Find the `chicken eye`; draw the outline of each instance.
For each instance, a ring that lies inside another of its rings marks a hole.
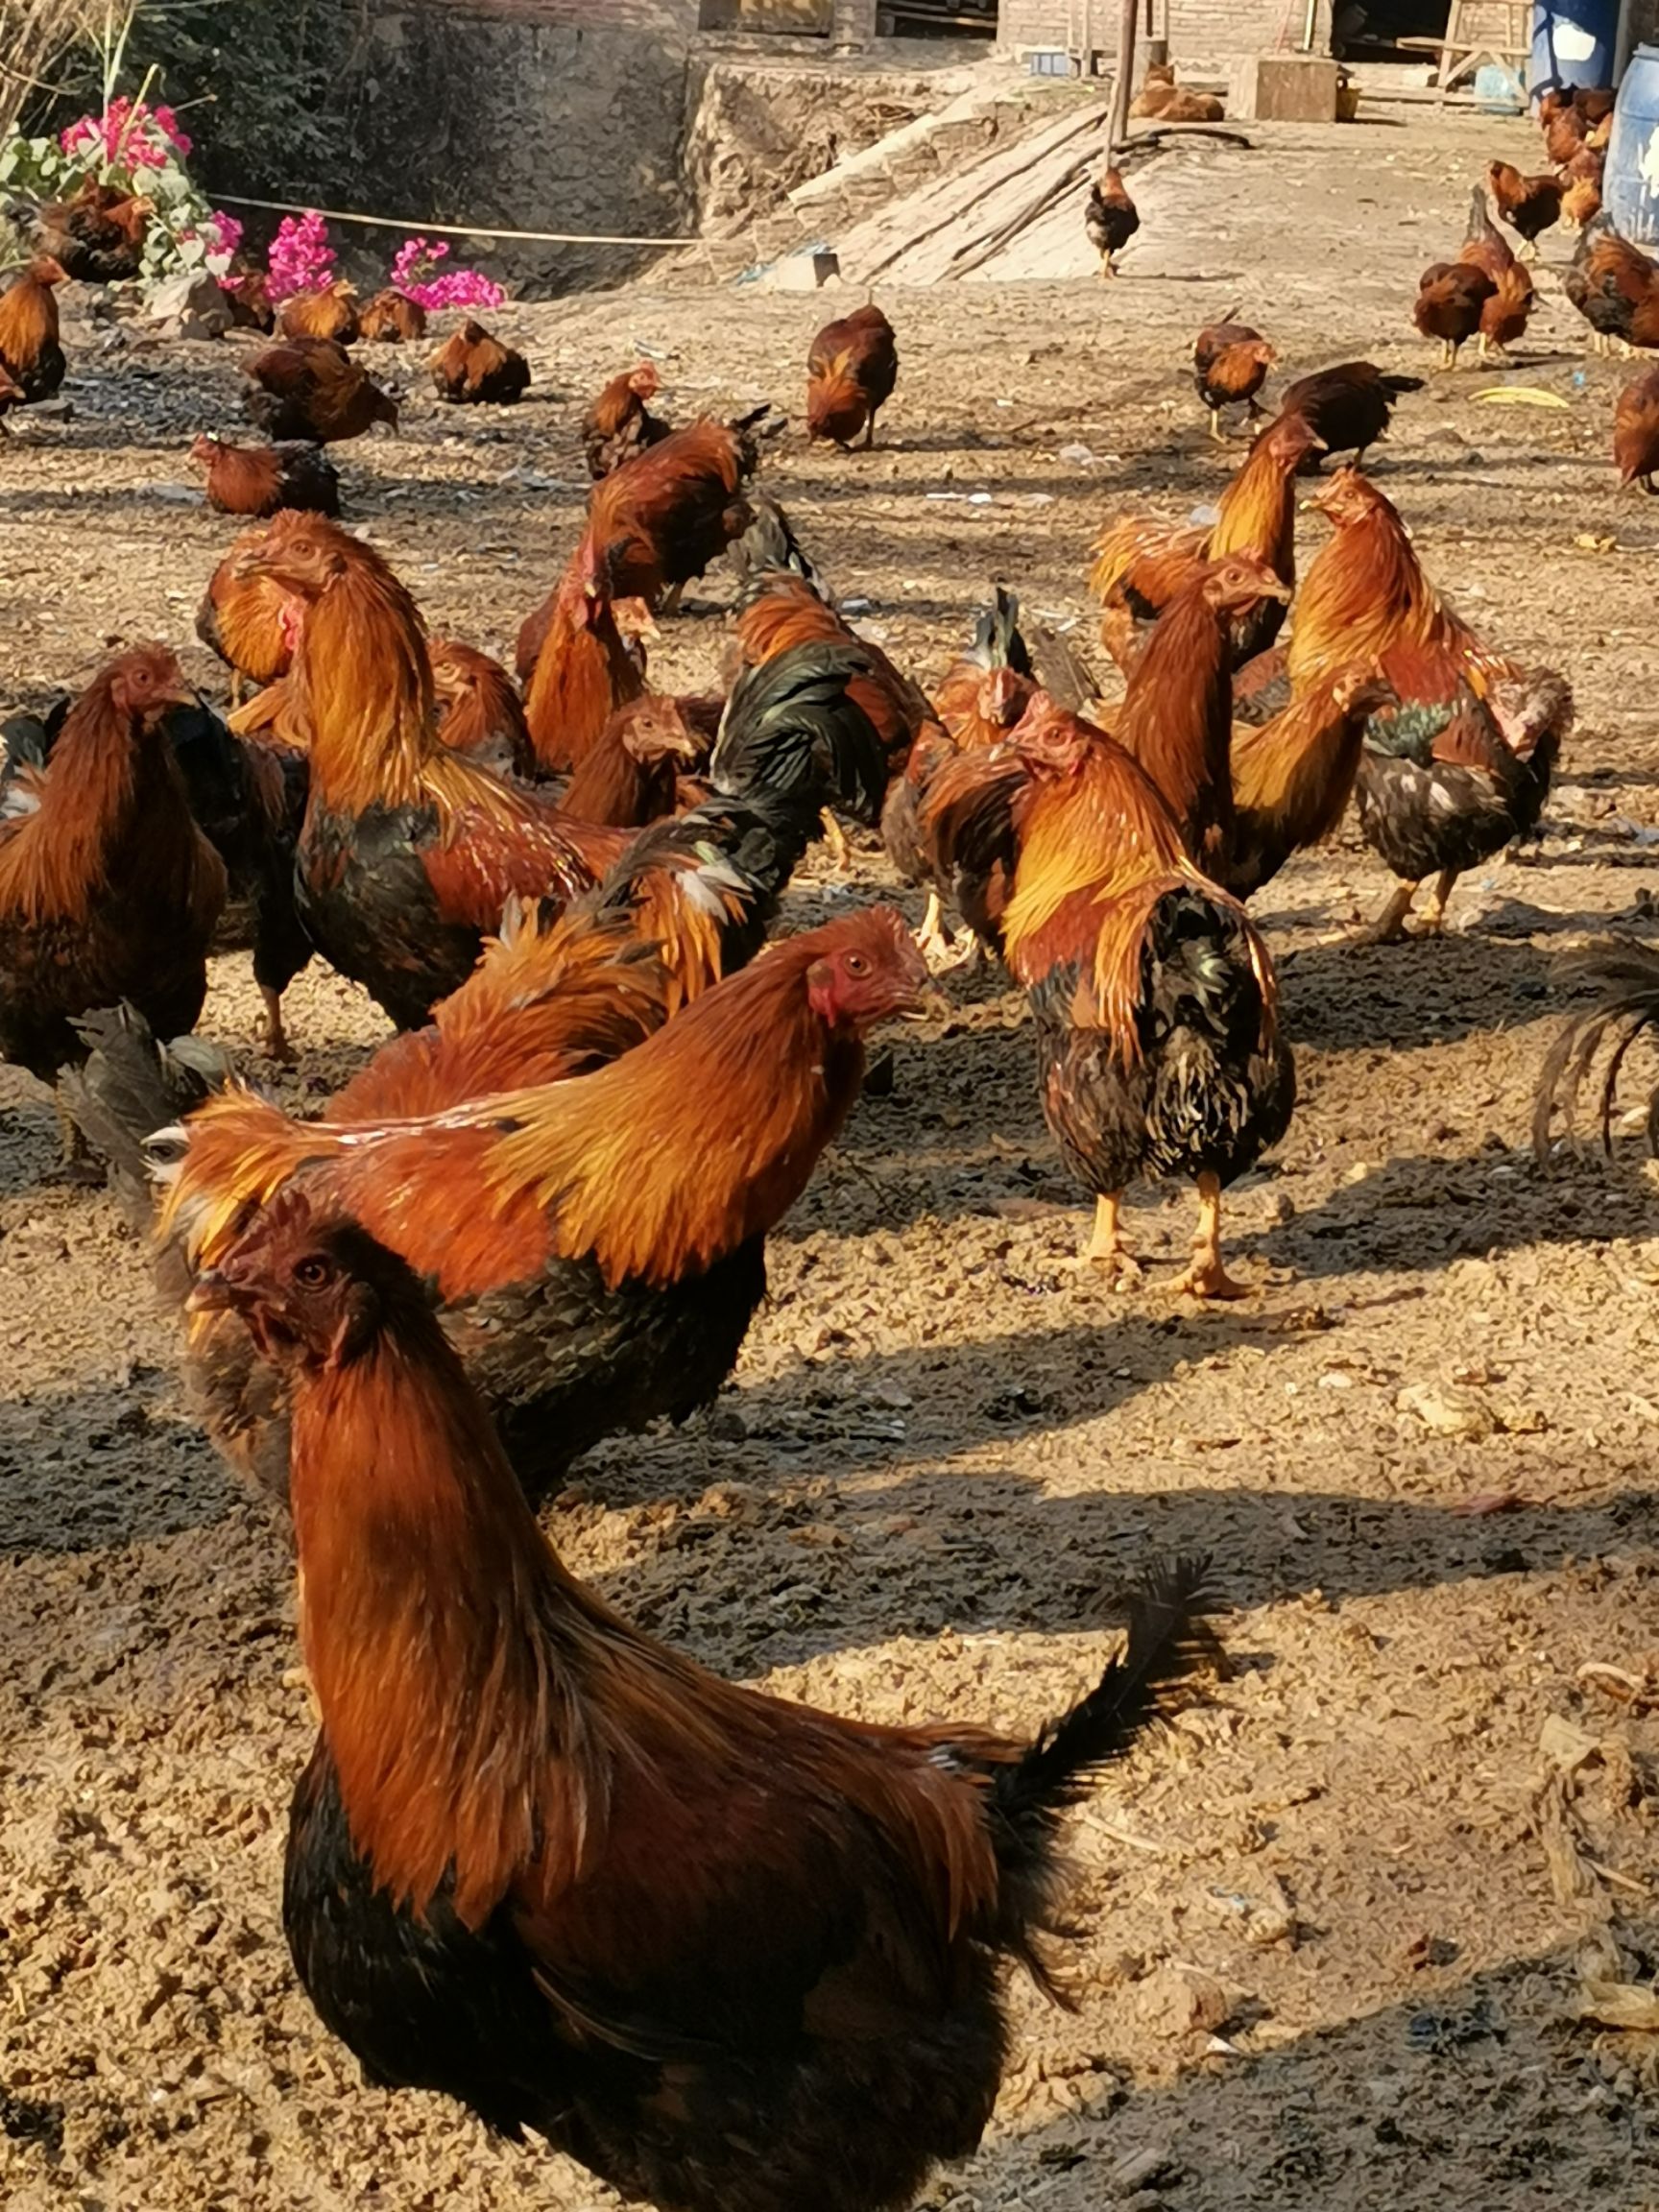
[[[308,1290],[325,1288],[332,1280],[334,1271],[330,1262],[321,1256],[311,1255],[297,1262],[293,1269],[294,1279],[300,1286]]]
[[[853,953],[847,956],[845,965],[849,975],[862,975],[867,973],[869,964],[864,955]]]

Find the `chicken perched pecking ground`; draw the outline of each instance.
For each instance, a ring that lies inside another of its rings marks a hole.
[[[1262,413],[1255,399],[1278,355],[1257,330],[1233,319],[1235,312],[1198,332],[1193,349],[1194,381],[1198,395],[1208,413],[1212,438],[1221,440],[1221,414],[1227,406],[1244,404],[1252,421]]]
[[[808,355],[806,413],[809,438],[829,441],[849,451],[861,430],[866,450],[874,445],[877,416],[896,388],[899,364],[895,333],[885,314],[871,302],[824,327],[814,340]]]

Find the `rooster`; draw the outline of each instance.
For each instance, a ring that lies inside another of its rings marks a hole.
[[[870,303],[826,325],[815,338],[809,352],[806,413],[809,438],[832,442],[847,452],[862,430],[865,450],[873,446],[878,414],[891,397],[897,383],[899,361],[893,326],[879,308]]]
[[[1558,980],[1569,987],[1588,986],[1596,994],[1593,1005],[1572,1017],[1551,1047],[1541,1073],[1534,1108],[1534,1150],[1541,1164],[1549,1161],[1553,1145],[1552,1123],[1559,1109],[1571,1137],[1579,1094],[1591,1075],[1600,1047],[1611,1039],[1611,1048],[1603,1064],[1597,1101],[1599,1126],[1603,1150],[1611,1155],[1613,1116],[1625,1059],[1640,1037],[1659,1023],[1659,954],[1652,946],[1622,934],[1569,953],[1557,966]],[[1659,1153],[1659,1090],[1649,1092],[1642,1119],[1648,1153]]]
[[[997,922],[1005,961],[1033,1006],[1044,1115],[1067,1163],[1097,1198],[1094,1231],[1084,1258],[1117,1285],[1139,1272],[1123,1246],[1118,1214],[1123,1189],[1139,1174],[1192,1176],[1198,1185],[1199,1223],[1191,1262],[1176,1288],[1208,1298],[1241,1294],[1221,1262],[1221,1190],[1286,1133],[1294,1100],[1293,1062],[1278,1029],[1276,983],[1265,947],[1238,902],[1197,871],[1166,803],[1144,770],[1106,733],[1041,698],[1016,731],[1008,758],[986,760],[976,804],[964,801],[952,825],[956,836],[1012,855]]]
[[[326,340],[346,348],[358,341],[361,331],[354,286],[349,280],[339,279],[320,291],[301,291],[290,296],[281,305],[276,324],[283,337]]]
[[[0,1057],[47,1081],[85,1053],[74,1019],[125,998],[166,1036],[191,1029],[204,999],[208,945],[226,895],[225,866],[192,818],[181,772],[161,724],[168,707],[194,703],[171,651],[149,645],[109,662],[67,712],[45,770],[11,789],[0,828]]]
[[[1354,788],[1362,757],[1365,727],[1371,714],[1393,702],[1393,693],[1376,678],[1352,670],[1315,684],[1260,727],[1236,724],[1231,744],[1232,827],[1217,879],[1238,898],[1248,899],[1275,876],[1295,851],[1322,841],[1335,832]]]
[[[912,2201],[936,2160],[969,2155],[989,2121],[1010,2048],[1001,1977],[1016,1962],[1057,1997],[1053,1947],[1067,1932],[1058,1851],[1062,1816],[1216,1655],[1197,1561],[1158,1571],[1129,1599],[1125,1646],[1086,1697],[1026,1740],[962,1722],[878,1728],[728,1684],[630,1626],[568,1575],[518,1494],[487,1414],[404,1262],[321,1195],[275,1206],[196,1289],[198,1306],[237,1315],[293,1396],[295,1520],[304,1647],[321,1730],[290,1812],[283,1922],[298,1975],[322,2017],[379,2084],[445,2091],[512,2140],[532,2130],[631,2199],[688,2212],[890,2212]]]
[[[1462,260],[1453,263],[1434,263],[1422,273],[1412,313],[1415,325],[1422,334],[1439,342],[1442,349],[1441,368],[1455,371],[1462,346],[1481,327],[1488,308],[1497,297],[1498,287],[1484,268]]]
[[[421,1025],[433,1005],[465,978],[510,894],[570,897],[595,880],[627,842],[618,832],[574,823],[539,798],[504,783],[442,744],[424,627],[409,594],[377,553],[333,524],[310,516],[282,516],[252,556],[252,569],[305,604],[290,681],[309,742],[310,794],[297,854],[301,913],[320,951],[342,973],[362,983],[400,1028]]]
[[[36,254],[0,297],[0,367],[24,402],[34,404],[53,397],[61,386],[67,366],[61,344],[56,287],[68,280],[65,269],[53,257]]]
[[[787,941],[711,989],[621,1058],[579,1079],[510,1092],[421,1119],[299,1123],[246,1092],[227,1091],[190,1117],[160,1220],[164,1286],[179,1296],[229,1247],[248,1214],[292,1182],[348,1206],[432,1282],[452,1334],[497,1416],[525,1488],[538,1497],[598,1437],[666,1414],[679,1420],[711,1398],[729,1373],[765,1285],[763,1239],[795,1200],[855,1101],[862,1081],[864,1032],[891,1016],[919,1011],[927,972],[894,914],[876,908]],[[233,1329],[194,1323],[189,1356],[210,1431],[231,1458],[272,1488],[285,1488],[287,1460],[281,1408],[252,1395],[247,1344]]]
[[[1199,332],[1193,348],[1194,381],[1197,393],[1208,413],[1211,437],[1218,442],[1222,438],[1221,417],[1224,407],[1243,403],[1252,421],[1262,412],[1255,398],[1277,356],[1273,348],[1256,330],[1228,317]]]
[[[1488,164],[1487,177],[1500,216],[1523,237],[1523,253],[1536,260],[1538,236],[1560,220],[1563,186],[1558,177],[1544,175],[1526,177],[1510,163],[1495,160]]]
[[[1571,264],[1561,279],[1566,297],[1591,325],[1593,350],[1612,350],[1616,344],[1638,349],[1659,348],[1659,264],[1617,233],[1608,215],[1601,211],[1584,225]]]
[[[1622,390],[1616,406],[1613,449],[1622,488],[1637,483],[1647,493],[1655,492],[1654,473],[1659,468],[1659,367],[1643,373]]]
[[[1368,719],[1357,788],[1361,830],[1367,842],[1403,880],[1366,938],[1377,943],[1400,938],[1422,878],[1438,877],[1426,926],[1437,930],[1456,876],[1495,854],[1537,823],[1560,743],[1571,726],[1572,697],[1563,678],[1549,669],[1527,669],[1485,647],[1430,587],[1394,506],[1354,469],[1333,476],[1314,501],[1334,526],[1334,536],[1311,564],[1303,585],[1286,661],[1293,696],[1356,666],[1375,673],[1394,697]]]
[[[207,504],[217,512],[268,518],[283,509],[315,512],[334,517],[339,514],[339,474],[322,445],[295,441],[267,446],[238,446],[207,434],[193,441],[189,456],[205,469]]]
[[[1117,167],[1109,167],[1101,178],[1092,182],[1085,209],[1085,231],[1099,257],[1102,279],[1116,276],[1116,257],[1141,227],[1139,214]]]
[[[359,319],[361,339],[371,343],[415,343],[424,338],[427,328],[426,309],[419,302],[391,287],[375,294],[362,310]]]
[[[1360,462],[1368,448],[1385,434],[1398,397],[1424,388],[1422,377],[1384,373],[1369,362],[1350,362],[1310,374],[1286,387],[1281,396],[1281,420],[1298,417],[1310,425],[1325,454],[1333,456],[1351,450]]]
[[[434,637],[428,643],[434,689],[439,710],[437,736],[445,746],[501,778],[532,780],[538,765],[520,700],[506,669],[488,655],[458,640]]]
[[[675,810],[679,778],[707,761],[709,741],[690,725],[676,700],[648,693],[618,708],[574,771],[560,799],[565,809],[580,821],[637,829]]]
[[[619,597],[641,597],[652,611],[677,611],[685,582],[701,574],[748,525],[752,516],[742,490],[759,464],[759,440],[772,410],[765,405],[727,424],[701,418],[633,456],[592,487],[585,543],[589,557],[609,563],[612,589]]]
[[[35,219],[35,251],[59,262],[69,279],[90,283],[128,282],[140,275],[145,240],[156,205],[154,200],[101,183],[88,174],[68,199],[40,206]]]
[[[195,618],[198,638],[233,671],[233,691],[239,694],[243,683],[269,686],[289,673],[301,611],[294,589],[266,574],[259,565],[269,533],[260,527],[241,534],[215,568]]]
[[[1532,279],[1489,218],[1484,195],[1479,186],[1472,190],[1470,220],[1458,261],[1480,268],[1492,282],[1494,291],[1483,304],[1479,332],[1479,352],[1483,359],[1492,351],[1503,355],[1508,346],[1523,337],[1535,301]]]
[[[538,773],[546,776],[568,775],[595,743],[616,710],[645,693],[644,674],[625,642],[616,622],[611,562],[590,537],[585,537],[546,604],[527,620],[519,639],[520,665],[528,656],[530,670],[525,690],[525,720]]]
[[[532,380],[526,357],[500,341],[470,317],[432,358],[428,368],[439,398],[456,404],[513,404],[519,400]]]
[[[639,451],[659,443],[669,434],[670,425],[652,414],[649,405],[661,389],[661,375],[654,363],[647,361],[610,379],[586,412],[581,428],[586,461],[590,478],[597,482]]]
[[[919,731],[931,715],[928,702],[918,686],[905,677],[878,645],[860,638],[810,581],[790,569],[767,569],[750,579],[735,615],[736,651],[739,663],[755,667],[799,644],[810,641],[840,641],[855,646],[864,665],[849,682],[849,694],[868,717],[878,737],[891,774],[899,772]]]
[[[1112,657],[1126,673],[1166,607],[1209,564],[1237,553],[1269,564],[1286,589],[1282,596],[1261,597],[1235,628],[1232,664],[1238,665],[1269,647],[1279,633],[1295,575],[1294,541],[1297,469],[1319,444],[1317,432],[1303,416],[1285,414],[1262,432],[1221,496],[1214,522],[1207,529],[1132,517],[1114,523],[1096,542],[1089,588],[1104,608],[1099,634]]]
[[[397,428],[398,406],[337,343],[322,338],[289,338],[264,349],[240,364],[252,387],[243,400],[248,417],[274,441],[302,440],[322,445],[366,435],[377,421]]]

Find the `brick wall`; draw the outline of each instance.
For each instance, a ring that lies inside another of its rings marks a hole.
[[[1182,68],[1224,69],[1234,57],[1262,50],[1293,49],[1299,45],[1303,29],[1304,0],[1152,0],[1158,35],[1167,37],[1171,59]],[[1016,52],[1036,48],[1067,49],[1083,11],[1066,0],[999,0],[999,44]],[[1109,54],[1116,50],[1118,11],[1117,0],[1094,0],[1093,36],[1099,51]],[[1319,0],[1314,50],[1329,52],[1330,0]],[[1143,0],[1142,25],[1148,20]]]

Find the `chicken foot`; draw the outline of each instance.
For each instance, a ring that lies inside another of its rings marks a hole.
[[[1357,945],[1377,945],[1401,942],[1407,934],[1405,923],[1420,886],[1419,881],[1400,882],[1387,903],[1375,920],[1354,934],[1350,942]]]
[[[832,864],[838,873],[847,874],[851,867],[851,848],[845,832],[839,821],[830,809],[825,808],[820,816],[824,841],[829,849]]]
[[[917,936],[917,944],[925,957],[950,958],[957,950],[954,940],[944,928],[942,902],[937,890],[929,890],[926,910]]]
[[[1459,870],[1448,868],[1438,875],[1423,918],[1422,934],[1438,934],[1443,928],[1446,906],[1458,875]]]
[[[1097,1194],[1094,1218],[1089,1243],[1072,1263],[1079,1270],[1094,1267],[1104,1270],[1112,1286],[1132,1285],[1141,1279],[1142,1270],[1138,1262],[1122,1243],[1120,1221],[1121,1191]]]
[[[260,1041],[263,1051],[273,1061],[287,1064],[295,1060],[294,1052],[286,1038],[282,1015],[282,992],[266,985],[259,985],[258,989],[264,1011],[264,1022]]]
[[[1217,1174],[1208,1170],[1197,1177],[1199,1207],[1198,1226],[1192,1243],[1192,1262],[1172,1287],[1172,1295],[1190,1294],[1196,1297],[1231,1300],[1250,1295],[1250,1286],[1228,1275],[1220,1255],[1221,1188]]]

